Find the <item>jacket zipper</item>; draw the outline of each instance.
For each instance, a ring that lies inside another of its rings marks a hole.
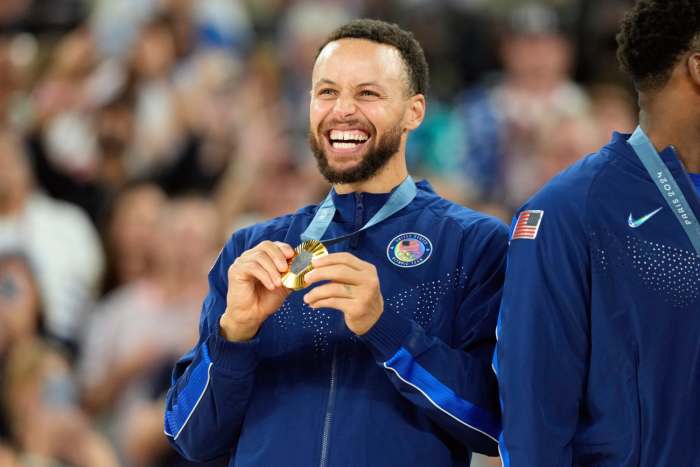
[[[321,448],[320,467],[326,467],[328,462],[329,439],[333,416],[335,402],[336,384],[336,347],[333,351],[331,366],[329,395],[325,414]]]
[[[362,193],[355,193],[356,208],[355,209],[354,229],[357,230],[363,226],[364,222],[364,206]],[[360,234],[359,233],[350,238],[350,248],[354,250],[358,248],[359,244],[359,238]]]

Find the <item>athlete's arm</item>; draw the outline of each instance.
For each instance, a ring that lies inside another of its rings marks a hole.
[[[588,244],[580,214],[585,207],[565,201],[566,196],[549,196],[545,193],[532,201],[525,210],[542,210],[536,237],[511,240],[505,286],[497,331],[499,337],[493,366],[498,376],[503,415],[503,431],[500,448],[505,466],[563,467],[573,465],[572,445],[578,421],[588,360],[589,326],[588,322],[590,270]]]
[[[209,275],[210,290],[204,302],[200,323],[200,338],[196,347],[176,364],[171,388],[166,397],[165,432],[173,446],[186,458],[199,461],[211,459],[230,452],[235,446],[253,385],[253,376],[258,360],[257,352],[258,340],[255,335],[265,319],[278,309],[288,292],[280,283],[280,272],[286,268],[285,258],[294,254],[289,246],[265,241],[236,257],[235,236],[224,248]]]
[[[449,343],[430,335],[418,324],[392,311],[385,311],[374,326],[361,338],[368,346],[398,391],[411,402],[426,411],[429,416],[456,440],[474,451],[490,455],[497,455],[497,440],[500,433],[500,421],[497,384],[490,365],[495,342],[495,326],[501,294],[505,267],[505,252],[507,245],[507,229],[501,224],[491,220],[486,234],[464,240],[462,253],[465,264],[476,265],[468,271],[461,302],[453,322],[453,337]]]

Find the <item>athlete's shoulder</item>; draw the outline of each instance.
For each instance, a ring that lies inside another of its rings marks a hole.
[[[495,217],[470,208],[444,198],[436,194],[430,189],[423,193],[422,196],[425,206],[426,211],[431,215],[435,216],[436,220],[446,220],[454,224],[455,228],[462,232],[463,235],[473,238],[474,235],[479,236],[489,236],[493,235],[502,236],[507,239],[508,233],[508,228],[502,221]]]

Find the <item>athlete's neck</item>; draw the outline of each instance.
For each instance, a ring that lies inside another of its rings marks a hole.
[[[666,92],[664,96],[656,96],[651,100],[640,95],[640,105],[642,109],[640,113],[640,125],[652,142],[657,151],[662,151],[672,144],[676,149],[681,160],[690,173],[700,173],[700,121],[697,110],[687,103],[681,103],[678,97]]]
[[[404,156],[400,152],[393,156],[381,170],[372,177],[366,180],[360,182],[344,184],[335,184],[334,188],[337,194],[346,194],[354,192],[379,193],[387,193],[399,185],[408,176],[408,172]]]

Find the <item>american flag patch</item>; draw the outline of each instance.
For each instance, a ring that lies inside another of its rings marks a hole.
[[[520,213],[512,234],[511,240],[520,239],[535,239],[537,235],[543,215],[543,211],[539,210],[528,210]]]

